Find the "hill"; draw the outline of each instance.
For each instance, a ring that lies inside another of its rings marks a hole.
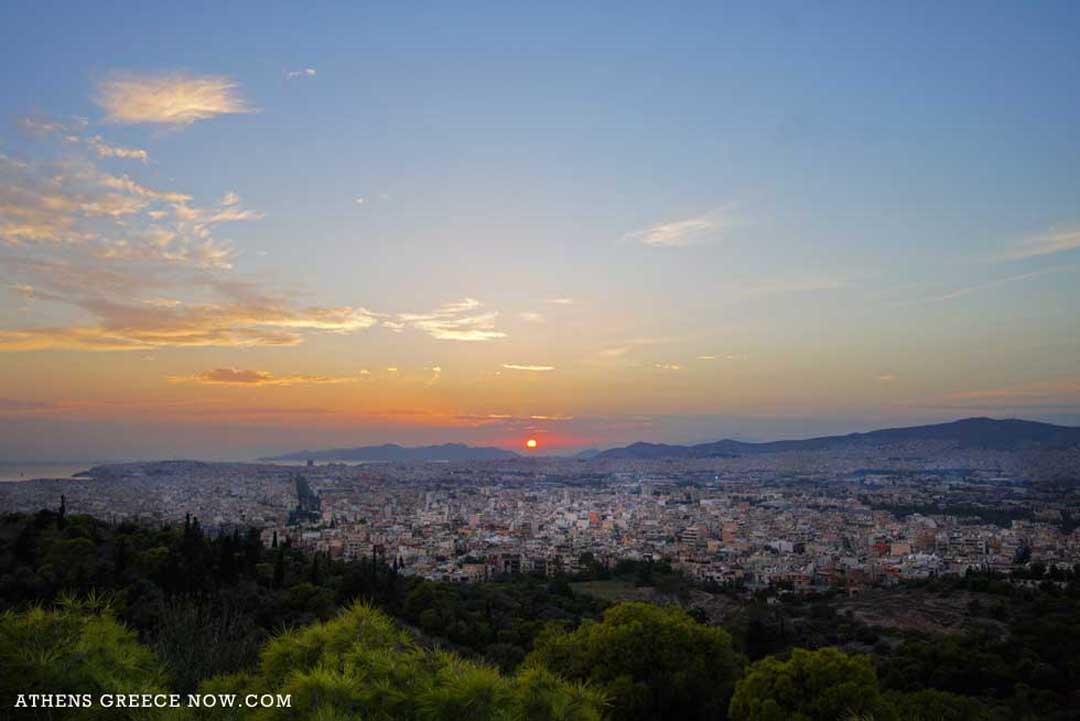
[[[947,423],[876,430],[870,432],[796,440],[750,443],[727,439],[714,442],[686,446],[661,444],[637,443],[621,448],[609,449],[594,457],[600,460],[645,460],[661,458],[705,458],[794,451],[827,451],[841,448],[862,447],[869,448],[913,441],[953,443],[957,448],[974,448],[1011,451],[1047,449],[1061,449],[1080,446],[1080,428],[1013,419],[969,418]]]
[[[453,443],[433,446],[405,447],[395,444],[311,451],[307,450],[258,459],[262,461],[295,461],[312,460],[317,461],[392,462],[425,461],[467,461],[508,460],[520,457],[516,453],[502,449],[491,447],[474,447],[463,444]]]

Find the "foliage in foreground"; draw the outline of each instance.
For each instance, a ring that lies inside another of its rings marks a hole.
[[[527,667],[556,669],[567,678],[590,682],[605,692],[613,703],[612,716],[620,720],[641,721],[656,719],[724,719],[732,688],[742,668],[742,659],[735,651],[728,631],[699,623],[680,608],[674,606],[660,607],[645,603],[625,603],[607,609],[601,622],[587,621],[571,633],[551,632],[541,635],[526,662]]]
[[[292,708],[257,709],[238,716],[231,712],[221,717],[264,720],[291,719],[326,721],[336,719],[437,720],[441,719],[512,720],[599,721],[604,705],[602,695],[581,684],[566,683],[545,669],[527,669],[511,677],[501,675],[497,669],[465,660],[451,653],[425,650],[383,613],[365,604],[355,604],[330,621],[286,632],[272,640],[262,652],[257,673],[238,674],[210,679],[199,690],[204,693],[265,693],[291,695]],[[198,718],[213,718],[203,713]]]
[[[55,711],[50,712],[13,711],[18,694],[45,694],[68,693],[92,694],[95,699],[104,693],[161,693],[166,687],[166,676],[156,656],[137,641],[135,634],[117,621],[108,607],[99,604],[66,601],[54,609],[33,608],[23,613],[8,611],[0,615],[0,702],[1,714],[17,713],[49,718],[109,719],[118,720],[146,718],[140,711],[121,709],[104,709],[97,705],[67,714]]]
[[[7,612],[0,617],[0,714],[16,713],[29,718],[94,720],[101,719],[249,719],[253,721],[333,721],[337,719],[420,721],[475,719],[479,721],[600,721],[606,704],[601,694],[581,684],[567,683],[544,668],[530,668],[508,678],[494,668],[469,661],[447,652],[426,650],[382,612],[363,604],[354,604],[332,620],[281,633],[264,647],[257,671],[214,677],[200,685],[199,694],[270,694],[290,697],[291,705],[276,708],[160,709],[121,710],[101,707],[13,711],[17,694],[91,694],[95,700],[102,694],[167,693],[164,673],[154,653],[138,643],[133,633],[116,621],[108,610],[94,610],[83,605],[69,604],[50,610],[35,608],[23,613]]]

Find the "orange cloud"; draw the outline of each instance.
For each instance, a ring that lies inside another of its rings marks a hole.
[[[188,383],[211,385],[270,386],[285,386],[311,384],[335,384],[356,382],[357,378],[349,377],[319,376],[313,375],[298,375],[277,376],[267,371],[257,370],[245,370],[233,368],[217,368],[189,376],[167,376],[166,380],[173,384]]]
[[[298,331],[346,333],[367,329],[376,323],[376,318],[365,310],[350,307],[291,309],[282,305],[207,304],[197,305],[169,305],[138,303],[123,303],[97,298],[83,301],[79,305],[99,316],[103,321],[100,325],[7,330],[0,330],[0,351],[20,351],[50,349],[71,349],[105,351],[142,350],[164,347],[224,346],[228,347],[297,345],[303,340]]]

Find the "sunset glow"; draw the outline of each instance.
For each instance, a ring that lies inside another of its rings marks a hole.
[[[539,446],[535,439],[528,439],[525,444],[528,449],[535,449]]]
[[[543,434],[545,452],[571,452],[635,441],[690,442],[724,437],[793,438],[986,414],[1080,423],[1079,170],[1080,101],[1059,89],[1074,85],[1073,65],[1052,54],[1074,42],[1068,22],[986,24],[959,63],[950,37],[923,36],[908,14],[884,5],[838,30],[824,13],[764,24],[742,11],[655,9],[632,23],[583,6],[574,31],[543,3],[462,10],[443,22],[415,23],[390,6],[329,5],[314,16],[241,4],[232,11],[252,43],[241,48],[179,5],[164,18],[75,3],[61,13],[18,11],[16,2],[0,11],[10,61],[0,71],[5,103],[0,122],[0,458],[252,457],[299,447],[455,442],[518,449],[526,433]],[[914,36],[920,51],[894,63]],[[868,39],[834,48],[835,37]]]

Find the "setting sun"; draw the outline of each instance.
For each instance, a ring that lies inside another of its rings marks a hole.
[[[533,449],[537,448],[538,444],[535,439],[528,439],[525,444],[528,449]]]

